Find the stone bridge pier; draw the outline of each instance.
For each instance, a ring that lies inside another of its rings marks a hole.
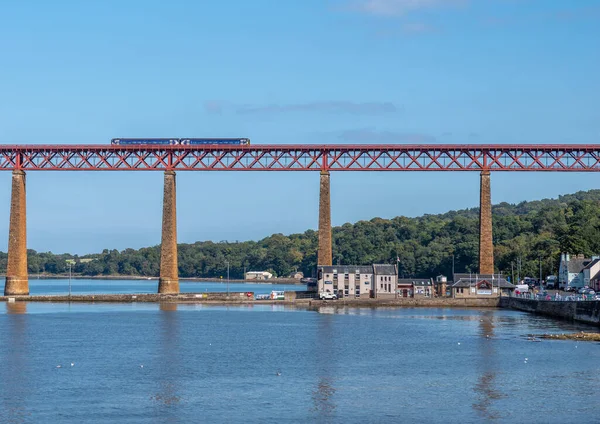
[[[492,224],[492,214],[491,193],[490,170],[483,170],[480,175],[480,229],[479,234],[480,238],[479,245],[479,274],[490,275],[494,273],[493,229]]]
[[[331,219],[330,196],[330,173],[326,170],[322,170],[320,174],[320,189],[319,212],[318,243],[318,261],[317,265],[332,265],[332,238]]]
[[[175,294],[180,292],[178,274],[177,241],[176,206],[176,173],[170,169],[164,172],[164,191],[163,206],[162,229],[161,246],[160,269],[160,273],[158,289],[158,293],[165,294]]]
[[[27,263],[26,224],[26,176],[24,171],[20,170],[14,170],[12,174],[12,183],[8,248],[8,258],[5,284],[4,295],[29,295]]]

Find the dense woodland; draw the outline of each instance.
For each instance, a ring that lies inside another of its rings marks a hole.
[[[334,263],[347,264],[395,263],[399,257],[399,276],[434,276],[440,274],[451,275],[453,259],[456,272],[476,272],[478,264],[478,209],[474,208],[437,215],[427,215],[416,218],[398,217],[391,219],[376,218],[333,228],[333,247]],[[497,270],[510,275],[512,265],[516,275],[518,262],[522,263],[520,276],[539,276],[540,258],[544,276],[557,272],[560,251],[589,255],[600,252],[600,189],[540,201],[524,202],[515,205],[503,203],[493,207],[495,262]],[[309,230],[301,234],[284,235],[275,234],[258,241],[230,243],[199,242],[179,245],[179,272],[181,277],[217,277],[226,275],[226,261],[230,261],[230,278],[242,278],[244,270],[268,270],[279,276],[286,276],[295,270],[303,271],[306,276],[314,275],[316,265],[317,231]],[[73,272],[87,276],[122,275],[157,276],[159,272],[160,246],[139,249],[105,250],[101,254],[81,256],[66,254],[40,253],[28,250],[28,267],[30,273],[58,274],[68,272],[67,259],[74,259]],[[0,272],[5,272],[7,259],[6,253],[0,253]],[[93,259],[87,263],[81,259]]]

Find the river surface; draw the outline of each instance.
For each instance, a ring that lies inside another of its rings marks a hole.
[[[93,294],[128,294],[157,293],[158,287],[158,280],[109,280],[87,279],[71,279],[71,293],[76,295]],[[306,285],[259,283],[229,283],[216,281],[212,282],[194,282],[180,281],[180,292],[185,293],[226,292],[229,288],[229,292],[253,292],[257,294],[267,294],[274,290],[288,290],[293,291],[306,290]],[[30,295],[64,295],[69,293],[69,279],[35,279],[31,278],[29,281]]]
[[[342,423],[590,423],[599,421],[600,356],[598,343],[566,341],[530,341],[527,333],[566,332],[596,329],[588,326],[563,322],[511,310],[477,309],[397,308],[368,309],[326,306],[313,311],[280,305],[216,306],[189,304],[122,303],[112,304],[0,302],[0,423],[144,423],[219,422],[286,423],[323,422]]]

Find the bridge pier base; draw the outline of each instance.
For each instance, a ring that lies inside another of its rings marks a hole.
[[[26,176],[24,171],[20,170],[14,170],[12,176],[12,184],[8,249],[8,257],[4,295],[29,295],[27,264],[26,229]]]
[[[479,245],[479,274],[494,274],[493,230],[492,223],[491,188],[490,175],[490,170],[483,170],[480,176],[480,229],[479,234],[480,238]]]
[[[330,196],[330,171],[322,170],[320,174],[320,188],[319,211],[318,245],[318,261],[317,265],[332,265],[332,238],[331,219]]]
[[[163,206],[162,229],[161,248],[160,273],[158,289],[158,293],[165,294],[175,294],[180,292],[178,274],[177,243],[176,202],[176,175],[174,171],[167,170],[164,174],[164,191]]]

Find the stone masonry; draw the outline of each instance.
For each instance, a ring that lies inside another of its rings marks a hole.
[[[4,295],[29,295],[27,267],[26,228],[26,179],[25,172],[20,170],[14,170],[12,177],[12,184],[9,235],[8,248],[8,260]]]
[[[177,252],[177,235],[176,212],[176,175],[174,171],[167,170],[164,174],[164,188],[161,247],[160,275],[159,280],[158,293],[179,293],[178,265]]]
[[[322,170],[320,174],[320,189],[319,212],[318,243],[318,265],[332,265],[332,238],[331,219],[330,196],[330,176],[329,171]]]
[[[479,255],[479,274],[494,274],[494,258],[492,232],[492,214],[491,195],[490,172],[487,170],[481,172],[480,189],[480,232]]]

